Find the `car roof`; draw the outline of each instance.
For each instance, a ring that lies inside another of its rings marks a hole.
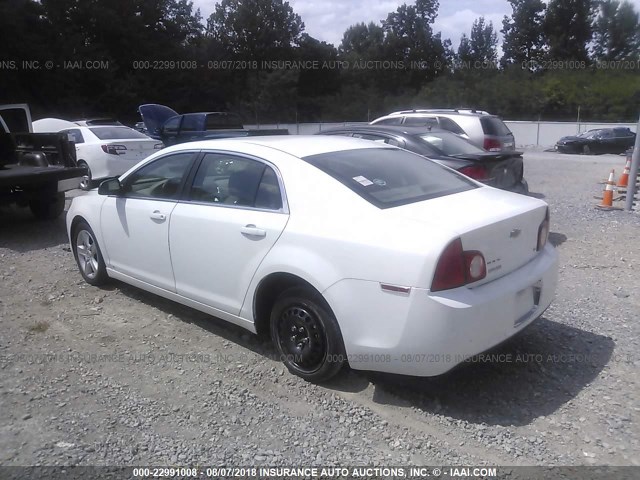
[[[237,137],[233,138],[215,139],[184,143],[162,150],[167,152],[184,150],[211,149],[227,149],[242,152],[242,145],[251,146],[260,146],[277,150],[301,158],[308,156],[340,151],[370,148],[395,148],[385,144],[380,144],[366,140],[340,136],[306,135],[273,135],[267,136]]]
[[[414,126],[392,125],[381,125],[377,124],[371,125],[366,125],[339,127],[337,127],[325,130],[321,133],[329,133],[343,131],[348,131],[379,132],[393,134],[418,135],[428,133],[435,133],[454,134],[451,132],[443,129],[435,128],[429,128],[426,126]]]
[[[470,109],[444,109],[421,109],[403,110],[390,113],[383,117],[410,116],[427,116],[436,114],[441,115],[445,114],[452,115],[479,116],[477,117],[497,116],[486,111]]]

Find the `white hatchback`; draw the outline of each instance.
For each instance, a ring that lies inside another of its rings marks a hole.
[[[352,368],[424,376],[437,375],[511,337],[544,313],[554,297],[557,279],[557,254],[547,242],[549,223],[547,204],[541,200],[484,186],[452,170],[404,150],[359,139],[331,136],[277,136],[204,141],[174,146],[157,153],[119,178],[104,181],[99,188],[74,199],[67,216],[68,235],[81,273],[87,282],[97,286],[112,277],[218,317],[254,332],[270,332],[274,345],[291,372],[312,381],[328,379],[347,362]]]

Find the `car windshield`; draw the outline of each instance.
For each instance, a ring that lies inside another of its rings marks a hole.
[[[379,208],[388,208],[452,194],[476,188],[478,186],[466,177],[457,174],[438,164],[408,151],[394,148],[367,148],[327,153],[305,157],[304,160],[330,175],[357,194]]]
[[[429,132],[424,134],[418,135],[420,139],[448,156],[452,156],[470,154],[482,154],[487,152],[477,147],[468,141],[452,133],[440,132]]]
[[[115,126],[113,127],[102,127],[90,128],[90,131],[101,140],[109,140],[132,139],[148,139],[149,137],[139,132],[124,126],[120,127]]]

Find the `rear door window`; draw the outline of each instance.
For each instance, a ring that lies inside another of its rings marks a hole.
[[[434,117],[409,117],[409,116],[405,118],[404,125],[409,126],[417,126],[424,127],[429,126],[437,128],[438,126],[438,119]]]
[[[447,130],[459,135],[464,135],[465,133],[464,131],[457,123],[450,119],[445,117],[439,117],[440,126],[442,129]]]
[[[76,144],[80,144],[84,143],[84,139],[82,134],[80,130],[78,129],[72,129],[65,131],[70,142],[71,141],[72,141]]]

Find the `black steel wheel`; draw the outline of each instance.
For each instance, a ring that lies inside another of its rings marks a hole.
[[[320,294],[310,288],[304,287],[294,287],[283,292],[278,298],[272,310],[270,323],[272,340],[283,362],[292,373],[310,381],[316,382],[326,380],[336,375],[345,363],[345,356],[342,338],[338,324],[330,309]]]

